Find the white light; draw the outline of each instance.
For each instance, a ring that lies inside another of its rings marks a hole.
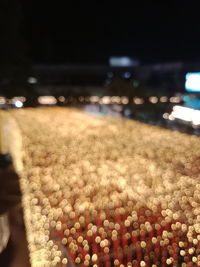
[[[28,83],[32,84],[36,84],[38,82],[37,78],[33,77],[29,77],[28,79]]]
[[[23,102],[22,102],[19,100],[18,99],[15,103],[15,105],[18,109],[19,108],[23,107]]]
[[[101,102],[103,104],[110,104],[111,102],[111,97],[107,96],[103,96],[105,97],[102,97]]]
[[[132,58],[124,56],[125,57],[111,57],[109,60],[109,62],[110,66],[117,67],[125,67],[136,66],[140,63],[138,61]]]
[[[53,105],[57,103],[57,101],[55,97],[53,96],[42,96],[38,97],[38,100],[39,104],[48,105]]]
[[[182,121],[190,122],[194,125],[200,125],[200,110],[194,110],[194,109],[181,106],[175,106],[174,105],[173,110],[170,116],[172,116],[177,119],[184,120]]]
[[[175,120],[175,119],[171,113],[168,118],[168,119],[172,121]]]
[[[187,73],[186,76],[185,89],[188,91],[199,92],[200,90],[200,74],[199,72],[197,73]]]
[[[186,121],[192,121],[192,119],[193,109],[180,106],[174,106],[173,109],[172,113],[171,113],[174,118],[180,119]]]
[[[164,119],[169,119],[169,114],[168,113],[164,113],[163,116]]]

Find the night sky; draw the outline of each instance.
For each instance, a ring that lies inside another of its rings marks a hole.
[[[187,3],[171,1],[144,1],[139,4],[134,0],[130,6],[130,1],[66,1],[52,1],[20,0],[22,7],[22,23],[21,32],[26,43],[29,56],[34,63],[107,63],[109,56],[129,56],[137,58],[143,63],[161,62],[182,61],[200,61],[200,55],[199,10],[193,1]]]

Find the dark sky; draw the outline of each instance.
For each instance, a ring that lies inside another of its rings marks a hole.
[[[136,57],[144,63],[174,61],[200,61],[200,55],[199,10],[193,1],[182,2],[170,1],[142,1],[132,1],[132,6],[129,1],[87,1],[54,1],[18,0],[22,3],[23,19],[23,35],[27,43],[29,54],[34,62],[59,63],[107,63],[109,56],[115,55],[118,56],[122,55]]]

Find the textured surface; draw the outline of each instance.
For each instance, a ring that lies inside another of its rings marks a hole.
[[[9,149],[12,153],[19,173],[23,195],[23,203],[31,261],[32,266],[66,266],[70,260],[82,266],[167,266],[200,266],[200,139],[194,136],[190,136],[123,119],[101,118],[84,114],[75,110],[56,108],[43,109],[23,109],[10,112],[12,118],[7,130],[12,136]]]

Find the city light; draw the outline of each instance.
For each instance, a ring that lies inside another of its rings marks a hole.
[[[121,103],[126,105],[127,103],[128,105],[129,101],[128,97],[124,96],[122,96],[121,99]]]
[[[18,108],[22,108],[23,106],[23,102],[22,102],[19,100],[18,99],[15,103],[15,106]]]
[[[130,72],[126,72],[124,73],[123,74],[123,78],[128,79],[131,77],[131,73]]]
[[[0,97],[0,103],[1,105],[6,104],[6,98],[4,97]]]
[[[100,99],[98,96],[91,96],[90,98],[90,102],[95,103],[99,102],[99,98]]]
[[[144,104],[144,99],[143,98],[135,97],[134,96],[133,101],[136,105],[143,104]]]
[[[168,97],[167,96],[164,96],[160,97],[160,102],[162,103],[166,103],[168,101]]]
[[[19,101],[23,103],[24,102],[26,102],[26,97],[22,96],[16,96],[9,100],[9,101],[11,104],[15,104],[17,100],[18,101]]]
[[[59,96],[58,100],[61,102],[64,102],[65,101],[65,97],[63,96]]]
[[[153,104],[156,104],[158,101],[158,97],[154,96],[150,96],[152,97],[149,97],[149,101]]]
[[[177,96],[174,96],[170,97],[169,101],[172,103],[180,103],[181,102],[181,98]]]
[[[53,96],[42,96],[38,97],[38,103],[44,105],[55,105],[57,102],[56,98]]]
[[[38,81],[38,79],[34,77],[29,77],[27,81],[28,81],[29,84],[36,84]]]
[[[138,61],[129,57],[124,56],[122,57],[111,57],[109,60],[109,62],[110,66],[117,67],[127,67],[136,66],[140,63]]]
[[[195,72],[197,73],[188,73],[186,74],[186,78],[185,87],[186,91],[193,92],[199,92],[200,90],[200,72]]]
[[[112,96],[111,98],[111,102],[114,103],[115,103],[119,104],[121,101],[120,97],[118,96]]]
[[[194,125],[200,125],[200,110],[196,110],[194,109],[181,106],[174,106],[171,115],[173,118],[182,120],[187,122],[191,122]]]
[[[163,116],[164,119],[168,119],[169,117],[169,113],[164,113]]]

